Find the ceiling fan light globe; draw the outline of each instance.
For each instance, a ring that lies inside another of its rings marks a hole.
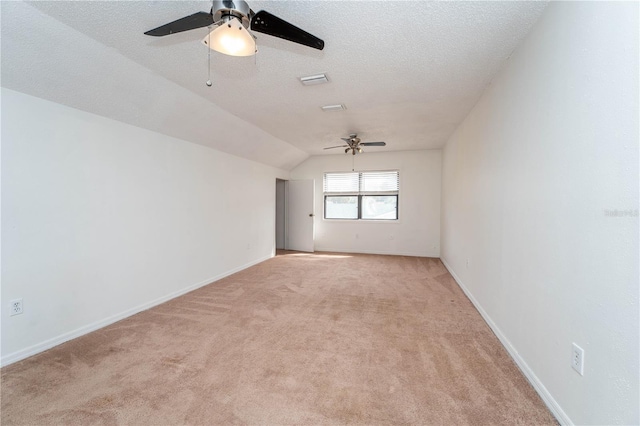
[[[211,31],[212,32],[202,41],[212,49],[218,52],[232,56],[250,56],[256,54],[256,48],[255,41],[253,37],[237,18],[231,18],[230,20],[215,28]]]

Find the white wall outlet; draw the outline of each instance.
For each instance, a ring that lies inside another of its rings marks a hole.
[[[469,266],[469,260],[467,257],[466,262],[466,268],[470,267]]]
[[[19,299],[15,299],[11,301],[10,302],[10,316],[18,315],[23,313],[23,299],[21,298]]]
[[[571,365],[573,369],[577,371],[580,375],[584,375],[584,350],[580,347],[574,343],[572,345],[572,354]]]

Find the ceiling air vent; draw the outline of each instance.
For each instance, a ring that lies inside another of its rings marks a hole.
[[[303,85],[313,85],[327,83],[328,81],[327,76],[324,74],[319,74],[317,75],[308,76],[304,77],[300,77],[300,80]]]
[[[321,107],[323,111],[328,112],[339,111],[346,110],[346,107],[342,104],[339,104],[335,105],[329,105],[323,106]]]

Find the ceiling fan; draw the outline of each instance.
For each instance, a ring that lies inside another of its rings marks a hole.
[[[342,145],[324,148],[324,149],[345,148],[345,153],[351,151],[353,156],[357,153],[362,153],[363,151],[361,147],[366,146],[386,146],[386,142],[361,142],[361,139],[356,134],[352,134],[347,138],[340,138],[348,144],[346,145]]]
[[[279,38],[320,50],[324,49],[324,41],[317,37],[263,10],[255,13],[244,0],[213,0],[210,12],[198,12],[148,31],[143,34],[153,36],[163,36],[204,27],[215,27],[202,42],[212,49],[233,56],[249,56],[256,53],[255,38],[247,29]]]

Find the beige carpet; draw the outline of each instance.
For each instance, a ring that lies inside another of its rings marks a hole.
[[[143,424],[164,425],[193,424],[314,424],[439,424],[555,424],[554,418],[438,259],[412,257],[318,253],[312,255],[289,252],[152,309],[2,369],[1,398],[1,425]]]

